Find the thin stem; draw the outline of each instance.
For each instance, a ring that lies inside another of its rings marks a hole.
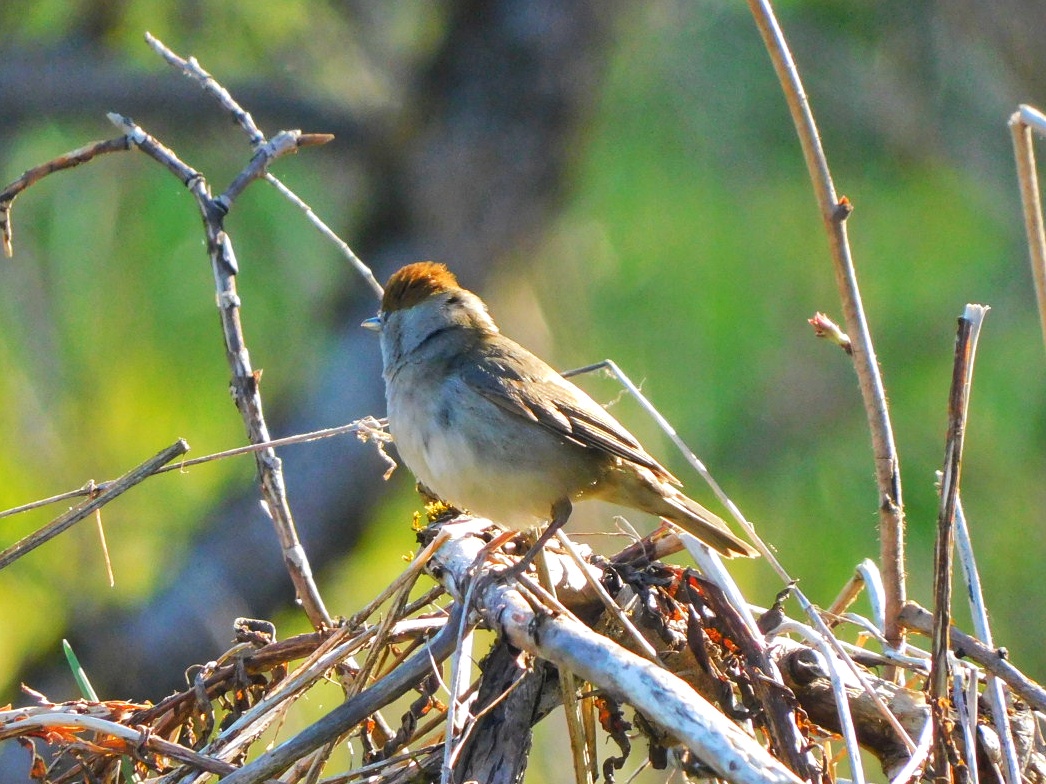
[[[955,518],[955,536],[960,563],[962,567],[975,635],[986,645],[992,648],[994,644],[969,532],[960,498],[956,501]],[[1008,784],[1021,782],[1020,769],[1008,717],[1008,710],[1001,680],[990,671],[985,674],[985,696],[991,708],[994,725],[999,737],[1003,760],[1002,771]],[[973,700],[967,700],[974,711],[977,703]],[[971,766],[971,773],[975,773],[976,766]],[[976,682],[971,687],[976,694]]]
[[[179,159],[177,155],[128,118],[111,112],[108,119],[124,131],[138,148],[177,176],[195,198],[204,225],[207,252],[211,262],[226,358],[232,374],[230,393],[244,423],[249,442],[255,443],[271,441],[263,410],[259,374],[253,369],[241,320],[241,303],[236,281],[239,271],[231,237],[224,229],[224,218],[232,206],[235,189],[215,199],[206,179]],[[271,448],[255,453],[264,508],[271,520],[280,543],[284,562],[304,611],[315,628],[319,629],[332,623],[315,583],[308,558],[300,543],[290,506],[282,469],[282,462]],[[260,177],[273,158],[296,150],[301,133],[280,134],[284,143],[259,147],[255,157],[244,170],[252,179]],[[242,190],[246,182],[242,176],[234,180]]]
[[[376,439],[387,424],[387,420],[368,417],[348,424],[242,446],[186,460],[159,468],[153,473],[158,474],[174,471],[181,471],[189,467],[226,458],[255,453],[266,449],[318,440],[352,432],[361,433],[361,438]],[[117,480],[112,480],[96,483],[92,480],[80,488],[0,511],[0,519],[77,497],[87,496],[110,487]]]
[[[341,704],[309,727],[224,778],[225,784],[254,784],[276,776],[298,759],[348,731],[367,716],[403,695],[431,672],[435,664],[443,661],[453,653],[464,613],[461,604],[454,604],[446,624],[429,643],[392,672],[363,692]]]
[[[1018,697],[1024,700],[1034,709],[1041,712],[1046,712],[1046,689],[1020,671],[1009,661],[1007,651],[1002,648],[991,648],[978,639],[953,627],[950,632],[950,641],[953,652],[960,653],[1004,681]],[[929,636],[932,632],[933,615],[929,611],[913,601],[908,601],[901,615],[901,620],[908,629]]]
[[[917,746],[865,676],[843,649],[841,643],[834,636],[818,610],[809,600],[771,550],[758,535],[754,527],[714,478],[704,464],[687,445],[668,421],[650,402],[620,368],[610,359],[571,371],[563,375],[571,376],[601,368],[605,368],[613,374],[677,447],[690,464],[708,484],[718,498],[747,533],[759,552],[785,584],[793,586],[793,594],[812,624],[821,634],[825,642],[839,654],[901,740],[912,751]],[[690,551],[696,558],[700,557],[700,548]],[[711,555],[707,547],[702,545],[705,551]],[[686,534],[680,534],[685,543]],[[704,570],[710,567],[700,564]],[[744,601],[738,601],[737,605],[743,605]]]
[[[133,147],[132,140],[125,135],[118,138],[93,142],[26,171],[16,180],[8,185],[0,194],[0,242],[5,256],[9,258],[13,255],[13,229],[10,217],[10,212],[14,201],[21,192],[50,174],[85,163],[102,154],[127,151]]]
[[[348,244],[337,235],[315,212],[309,205],[271,173],[267,173],[265,177],[266,181],[280,192],[287,199],[304,213],[307,219],[325,237],[337,247],[342,254],[363,278],[380,301],[384,290],[375,277],[372,271],[355,253]]]

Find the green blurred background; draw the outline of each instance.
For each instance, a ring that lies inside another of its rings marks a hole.
[[[129,113],[221,189],[249,158],[243,137],[209,100],[159,60],[141,40],[148,29],[182,55],[193,55],[240,98],[267,132],[290,126],[338,134],[333,144],[281,161],[273,168],[385,276],[401,263],[432,256],[448,262],[486,298],[503,329],[565,369],[610,356],[629,373],[698,453],[816,603],[828,604],[862,558],[878,556],[875,484],[869,438],[852,369],[843,352],[815,339],[806,321],[818,309],[840,319],[826,241],[785,104],[747,9],[740,3],[664,0],[645,3],[287,2],[260,8],[247,2],[16,0],[0,7],[0,180],[11,181],[23,170],[111,131],[103,112]],[[941,462],[955,320],[967,301],[991,305],[976,365],[962,492],[998,642],[1032,678],[1046,670],[1042,622],[1027,614],[1046,590],[1041,562],[1046,552],[1046,377],[1006,121],[1019,102],[1046,104],[1046,62],[1032,34],[1046,23],[1040,3],[1008,1],[985,9],[976,4],[788,2],[777,7],[811,98],[838,189],[856,205],[848,228],[891,405],[907,506],[909,594],[928,606],[935,514],[934,472]],[[181,436],[198,455],[240,445],[244,430],[227,394],[228,376],[200,225],[192,200],[175,180],[142,155],[116,155],[44,180],[15,204],[15,257],[0,264],[0,509],[118,475]],[[117,585],[109,588],[94,526],[87,522],[0,573],[0,702],[16,698],[21,679],[59,699],[72,696],[71,680],[55,673],[61,637],[70,636],[110,696],[161,696],[181,682],[181,670],[224,650],[235,614],[278,616],[282,635],[304,627],[266,522],[257,514],[253,462],[240,458],[150,480],[102,513]],[[246,335],[275,436],[381,413],[376,344],[355,336],[356,324],[376,306],[357,275],[274,190],[258,183],[237,203],[227,224],[237,248]],[[331,613],[347,615],[401,569],[415,500],[403,470],[386,486],[371,449],[346,440],[341,445],[285,449],[291,501]],[[628,401],[613,410],[705,501],[712,497]],[[752,601],[768,603],[780,586],[764,564],[746,562],[735,570]],[[172,626],[197,646],[158,664],[147,643]],[[58,513],[53,509],[0,521],[5,546]],[[611,381],[583,382],[603,400],[617,395]]]

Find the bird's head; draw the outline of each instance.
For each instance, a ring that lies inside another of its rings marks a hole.
[[[378,315],[363,322],[364,327],[380,332],[386,368],[391,360],[401,360],[414,350],[441,334],[448,333],[447,338],[452,341],[469,340],[478,335],[498,333],[498,328],[488,314],[486,306],[478,296],[460,286],[455,276],[442,264],[430,261],[408,264],[393,274],[386,285]]]

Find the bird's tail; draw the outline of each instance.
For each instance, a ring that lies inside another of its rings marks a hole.
[[[602,482],[600,495],[606,500],[635,508],[664,518],[678,525],[726,557],[757,557],[759,552],[732,532],[721,518],[681,492],[673,485],[660,479],[647,469],[630,465],[628,470],[622,470],[614,476],[614,481]]]
[[[760,554],[750,545],[731,532],[723,520],[700,504],[681,493],[677,492],[662,499],[669,510],[654,512],[683,528],[706,544],[726,557],[756,557]]]

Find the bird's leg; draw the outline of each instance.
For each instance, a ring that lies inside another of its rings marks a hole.
[[[502,576],[514,578],[524,573],[537,555],[553,536],[562,528],[569,518],[572,511],[572,505],[569,499],[565,497],[556,501],[551,508],[551,519],[532,547],[527,551],[517,563],[502,572]]]

